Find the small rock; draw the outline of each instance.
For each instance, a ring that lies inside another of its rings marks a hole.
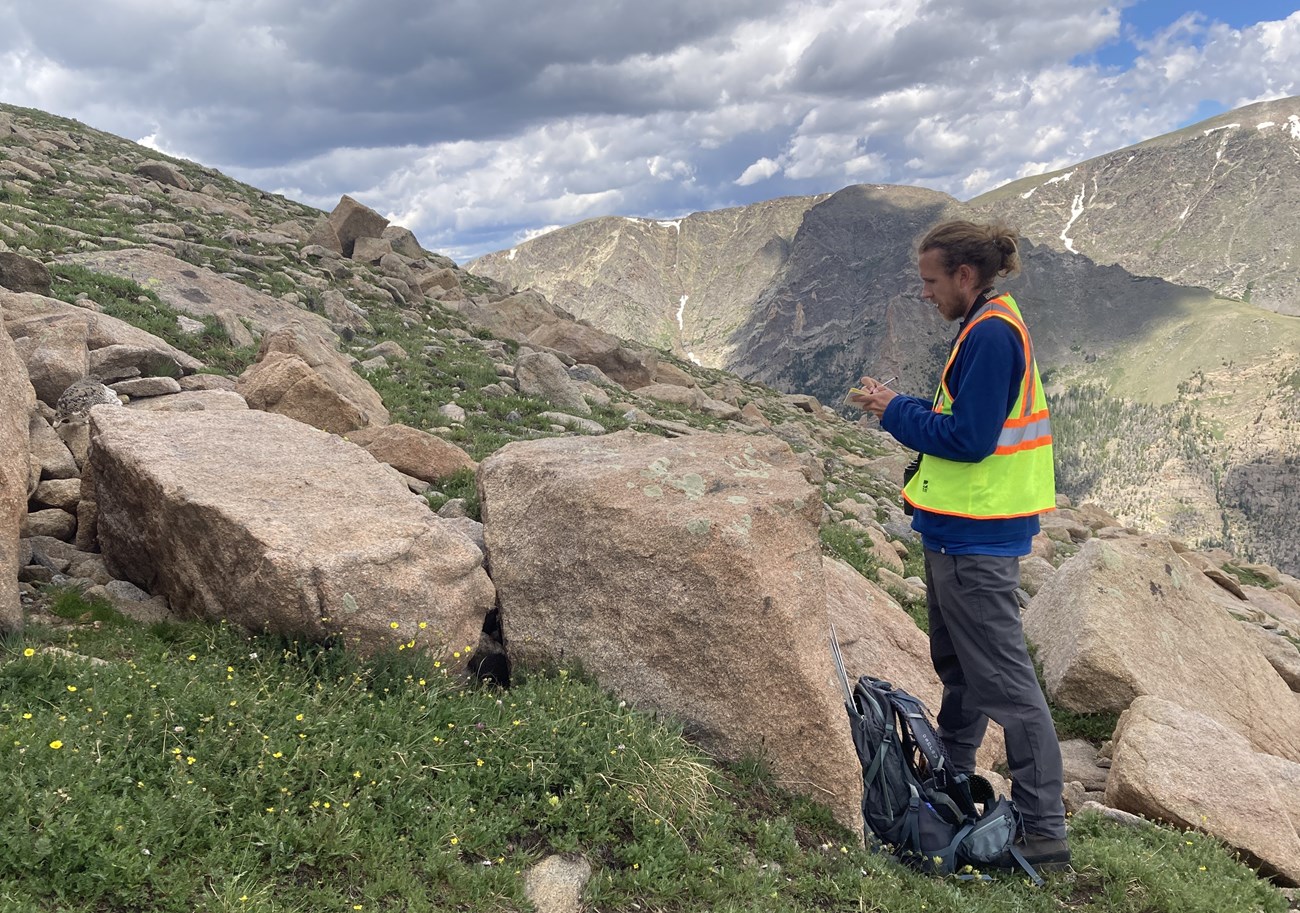
[[[552,422],[559,426],[561,430],[576,430],[585,434],[596,435],[604,434],[607,430],[596,421],[580,417],[557,412],[541,412],[539,418]]]
[[[27,517],[27,526],[28,534],[34,536],[48,536],[66,542],[71,542],[76,532],[76,517],[64,510],[50,508],[29,513]]]
[[[465,410],[455,403],[447,403],[438,408],[438,414],[455,423],[464,423],[467,417]]]
[[[118,381],[110,386],[113,391],[134,398],[145,398],[172,394],[181,392],[182,388],[178,380],[170,377],[143,377],[127,380]]]
[[[182,314],[177,316],[177,323],[181,332],[190,335],[198,335],[206,331],[207,326],[202,322]]]
[[[468,517],[467,506],[466,500],[462,498],[452,498],[445,503],[437,512],[438,516],[445,519],[465,518]]]
[[[590,863],[584,858],[569,859],[559,856],[550,856],[527,870],[524,876],[524,888],[526,896],[538,913],[578,913],[582,910],[581,897],[584,889],[592,874]]]

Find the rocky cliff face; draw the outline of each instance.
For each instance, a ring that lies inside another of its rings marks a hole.
[[[697,213],[672,221],[611,217],[589,220],[543,236],[511,250],[491,254],[465,265],[472,272],[522,288],[533,287],[572,313],[622,337],[642,341],[704,365],[721,366],[732,361],[737,347],[736,331],[749,319],[754,302],[788,258],[790,245],[807,211],[825,197],[787,197],[739,208]]]

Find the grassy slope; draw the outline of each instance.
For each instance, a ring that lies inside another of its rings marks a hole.
[[[1101,379],[1113,395],[1151,404],[1171,403],[1177,398],[1178,386],[1198,372],[1211,372],[1232,364],[1243,365],[1265,363],[1272,352],[1300,352],[1300,319],[1262,310],[1245,303],[1217,298],[1211,311],[1182,307],[1178,315],[1152,327],[1146,337],[1110,354],[1099,357],[1095,364],[1075,371],[1079,379]]]
[[[594,910],[1045,911],[1066,909],[1170,913],[1285,910],[1285,901],[1208,838],[1156,828],[1133,831],[1090,817],[1073,822],[1077,874],[1054,877],[1044,891],[1008,875],[986,884],[920,876],[866,852],[819,807],[774,788],[758,762],[716,768],[669,723],[631,710],[571,672],[534,673],[508,691],[467,688],[411,651],[361,663],[342,653],[200,625],[143,627],[109,622],[97,626],[33,625],[25,640],[0,650],[0,789],[9,799],[0,823],[0,905],[7,911],[122,911],[527,910],[522,872],[548,852],[583,853],[594,865],[586,900]],[[50,645],[107,661],[101,665],[47,651]]]

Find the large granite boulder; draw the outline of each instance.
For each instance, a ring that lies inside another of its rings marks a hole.
[[[555,356],[547,352],[532,352],[519,355],[515,365],[515,376],[521,393],[541,397],[561,408],[580,415],[591,414],[591,407],[586,401],[578,384],[569,375],[563,363]]]
[[[53,407],[68,387],[85,377],[89,370],[88,336],[90,323],[80,315],[66,315],[41,324],[39,335],[21,336],[18,344],[25,360],[27,374],[39,400]]]
[[[488,553],[498,591],[506,649],[515,663],[577,663],[613,691],[641,707],[673,715],[705,747],[723,758],[764,757],[783,782],[828,804],[847,826],[860,826],[860,775],[831,662],[818,523],[823,505],[802,461],[784,443],[769,437],[703,434],[675,441],[629,431],[603,437],[514,442],[481,463],[478,476]]]
[[[1258,586],[1248,585],[1241,588],[1251,608],[1262,612],[1270,617],[1293,636],[1300,637],[1300,607],[1292,597],[1280,589],[1269,589]]]
[[[80,476],[80,468],[68,447],[42,415],[34,411],[29,418],[28,427],[32,460],[39,471],[39,478],[48,479],[65,479]]]
[[[41,345],[49,338],[49,326],[71,321],[86,325],[86,335],[81,348],[88,350],[86,369],[125,362],[139,368],[141,373],[176,376],[192,374],[203,366],[202,362],[154,335],[117,318],[96,311],[32,293],[19,294],[0,290],[0,304],[9,333],[16,339],[30,337],[32,345]],[[119,354],[119,349],[128,349],[133,353],[129,357]]]
[[[557,321],[543,325],[529,334],[527,341],[560,351],[574,358],[576,362],[595,365],[611,378],[628,389],[636,389],[652,383],[657,369],[658,355],[654,350],[631,345],[608,333],[583,324],[569,321]]]
[[[139,164],[134,171],[139,174],[164,185],[188,191],[193,189],[192,185],[176,166],[164,161],[153,160]]]
[[[309,325],[321,334],[331,334],[327,321],[294,304],[260,292],[208,269],[200,268],[167,253],[150,249],[129,248],[118,250],[103,250],[64,255],[60,260],[81,265],[102,273],[130,279],[154,292],[165,303],[177,311],[195,317],[220,317],[225,312],[247,322],[258,334],[294,320]]]
[[[390,424],[360,429],[347,433],[347,439],[363,448],[378,460],[409,476],[434,484],[438,483],[462,469],[476,469],[478,465],[466,452],[455,444],[423,431],[401,424]]]
[[[27,292],[48,295],[51,287],[51,276],[47,267],[40,261],[9,251],[0,251],[0,286],[18,292]]]
[[[1026,636],[1036,645],[1049,695],[1060,705],[1079,712],[1122,711],[1138,696],[1153,695],[1209,716],[1246,737],[1256,750],[1300,762],[1300,703],[1242,626],[1221,607],[1215,585],[1182,559],[1165,539],[1092,539],[1043,586],[1025,612]]]
[[[394,225],[390,225],[381,232],[381,237],[389,242],[393,250],[397,253],[413,260],[418,260],[428,255],[419,243],[416,237],[409,229]]]
[[[368,652],[410,641],[433,652],[476,644],[495,595],[476,545],[431,513],[397,476],[354,445],[286,417],[253,411],[154,413],[98,407],[91,412],[92,436],[88,497],[97,503],[99,540],[108,570],[154,594],[165,594],[177,613],[320,641],[336,635]]]
[[[386,218],[347,195],[343,195],[333,211],[328,215],[328,221],[333,227],[340,243],[340,252],[347,257],[352,257],[358,238],[381,238],[385,229],[389,223]]]
[[[612,379],[631,390],[653,383],[658,365],[658,355],[655,351],[627,344],[615,336],[576,321],[572,315],[551,303],[542,295],[530,289],[494,301],[468,300],[456,303],[456,309],[472,323],[487,329],[497,336],[535,344],[567,354],[577,362],[597,366]]]
[[[327,338],[299,325],[290,325],[264,335],[256,362],[240,376],[236,389],[252,408],[283,414],[327,431],[342,434],[371,425],[387,424],[389,416],[378,394],[366,381],[352,370],[347,360]]]
[[[490,302],[464,300],[456,303],[456,307],[472,324],[486,329],[499,337],[522,341],[527,339],[529,334],[541,326],[562,319],[573,320],[572,315],[554,306],[541,294],[531,290],[527,290]],[[430,274],[425,289],[434,285],[446,289],[460,286],[454,271],[449,270]]]
[[[933,715],[938,713],[943,689],[930,658],[928,637],[899,604],[882,589],[842,561],[828,557],[824,562],[826,604],[851,683],[864,674],[888,681],[922,700]],[[989,771],[1006,761],[1005,740],[1001,727],[991,722],[977,757],[977,764]]]
[[[313,225],[303,248],[316,248],[342,255],[343,247],[334,225],[327,216],[323,216]],[[304,250],[305,256],[308,251]]]
[[[1105,791],[1107,805],[1186,828],[1191,828],[1210,833],[1242,853],[1267,873],[1290,885],[1300,884],[1300,837],[1291,814],[1297,804],[1297,796],[1283,797],[1281,789],[1300,783],[1300,765],[1260,754],[1239,734],[1208,716],[1156,697],[1138,697],[1121,717],[1115,733],[1112,763]]]
[[[13,342],[0,322],[0,637],[19,631],[23,624],[17,584],[20,561],[20,531],[27,508],[30,478],[29,447],[29,418],[36,405],[35,395]]]

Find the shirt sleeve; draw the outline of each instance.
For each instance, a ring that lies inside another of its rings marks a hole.
[[[889,404],[881,418],[881,427],[904,445],[921,453],[961,462],[978,462],[993,453],[1004,422],[1019,393],[1019,386],[1025,370],[1024,352],[1018,333],[1004,320],[995,318],[980,321],[963,341],[948,376],[948,385],[953,397],[952,415],[934,412],[930,403],[913,397],[895,397]]]

